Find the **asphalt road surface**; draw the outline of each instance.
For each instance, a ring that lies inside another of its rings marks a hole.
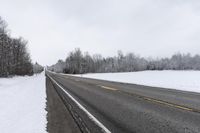
[[[59,95],[66,106],[69,109],[74,120],[78,126],[81,132],[86,133],[158,133],[200,133],[200,94],[198,93],[187,92],[169,89],[160,88],[152,87],[130,84],[113,82],[77,77],[72,76],[68,75],[58,74],[46,72],[47,77],[52,83],[56,91]]]

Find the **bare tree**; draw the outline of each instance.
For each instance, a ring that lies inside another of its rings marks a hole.
[[[83,55],[80,49],[75,49],[75,51],[70,52],[68,56],[65,61],[66,65],[66,68],[62,67],[62,72],[74,74],[86,73],[103,72],[130,72],[134,71],[153,70],[200,70],[200,56],[198,55],[193,56],[193,57],[189,54],[182,54],[178,53],[173,55],[171,58],[151,59],[146,59],[134,54],[135,53],[129,53],[125,55],[124,55],[122,51],[118,51],[118,55],[117,56],[104,58],[100,54],[96,54],[92,56],[87,52]],[[51,65],[52,70],[56,70],[59,64],[58,63],[52,66]]]
[[[33,73],[32,69],[32,65],[29,53],[28,54],[26,46],[27,44],[27,40],[26,42],[23,38],[15,39],[10,37],[7,31],[7,25],[5,21],[0,17],[0,76],[5,76],[18,74],[16,75],[26,75],[26,74],[30,75]]]

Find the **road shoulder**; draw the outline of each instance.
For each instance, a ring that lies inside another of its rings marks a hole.
[[[78,127],[68,110],[65,106],[55,90],[51,82],[47,77],[46,79],[46,84],[47,102],[47,106],[46,108],[48,112],[47,115],[47,121],[48,121],[47,125],[47,129],[48,133],[80,133],[80,131]]]

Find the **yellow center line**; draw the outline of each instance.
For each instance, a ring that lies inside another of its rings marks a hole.
[[[135,96],[150,102],[160,104],[165,106],[172,107],[174,108],[183,110],[193,112],[200,113],[200,110],[192,108],[185,106],[172,103],[165,101],[163,101],[161,100],[148,97],[138,94],[132,93],[122,91],[118,91],[120,92],[129,94],[134,95],[135,95]]]
[[[98,86],[105,89],[115,91],[119,90],[111,87],[109,87],[105,86],[97,85]]]
[[[193,112],[197,112],[200,113],[200,110],[195,109],[188,107],[172,103],[165,101],[163,101],[161,100],[148,97],[137,94],[131,93],[126,92],[126,93],[134,95],[139,97],[147,101],[154,102],[152,103],[156,103],[167,106],[172,107],[179,109]],[[125,92],[120,90],[119,90],[115,88],[110,87],[101,85],[95,85],[104,89],[105,89],[113,91]]]
[[[158,100],[149,98],[143,98],[146,100],[150,101],[161,104],[169,106],[180,109],[189,111],[193,111],[193,109],[179,105],[174,104],[163,101]]]

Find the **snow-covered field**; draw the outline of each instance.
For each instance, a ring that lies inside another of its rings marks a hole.
[[[143,71],[142,72],[138,72],[118,73],[106,73],[86,74],[82,76],[84,77],[93,78],[97,79],[101,79],[105,80],[121,82],[138,84],[143,85],[151,86],[168,88],[180,90],[191,91],[196,92],[200,92],[200,71]],[[81,75],[77,75],[75,76],[79,76]]]
[[[45,82],[45,78],[44,73],[37,75],[29,77],[29,76],[22,77],[4,78],[0,78],[0,133],[46,133],[46,122],[47,124],[46,116],[47,112],[45,110],[46,103]]]

